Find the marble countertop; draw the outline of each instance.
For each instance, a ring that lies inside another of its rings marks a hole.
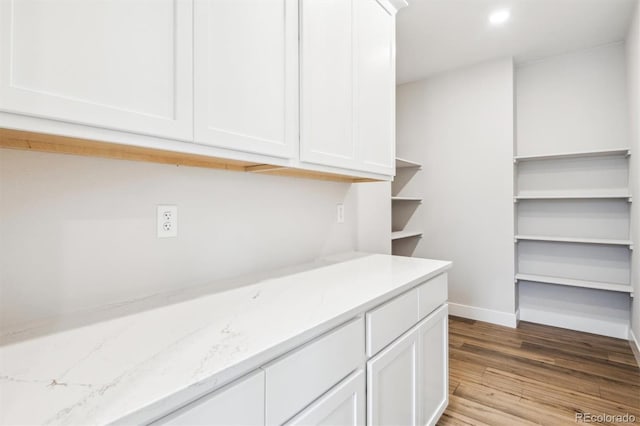
[[[150,420],[172,407],[181,405],[251,370],[391,297],[450,268],[451,262],[383,255],[357,254],[349,259],[310,268],[295,268],[247,280],[239,287],[211,293],[202,290],[198,293],[165,296],[162,304],[141,303],[113,307],[86,317],[55,321],[35,327],[4,334],[0,343],[0,425],[137,423]]]

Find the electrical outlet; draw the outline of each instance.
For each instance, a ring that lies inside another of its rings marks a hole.
[[[340,204],[337,204],[337,223],[344,223],[345,218],[344,217],[345,213],[344,210],[344,206],[341,202]]]
[[[178,217],[177,212],[177,205],[157,205],[157,237],[160,238],[177,237],[177,221]]]

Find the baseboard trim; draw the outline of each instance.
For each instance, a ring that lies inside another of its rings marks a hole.
[[[544,311],[520,306],[520,320],[557,327],[606,336],[628,340],[630,328],[627,323],[606,321],[606,320],[573,315],[564,313]]]
[[[449,302],[449,314],[455,316],[486,322],[509,327],[516,328],[518,323],[519,313],[511,313],[493,310]]]
[[[638,340],[634,334],[633,330],[630,327],[629,332],[629,337],[628,335],[629,342],[637,363],[640,367],[640,344]]]

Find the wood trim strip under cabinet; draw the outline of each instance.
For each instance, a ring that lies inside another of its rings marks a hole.
[[[286,167],[193,154],[113,143],[63,136],[0,128],[0,148],[86,156],[112,159],[159,163],[184,166],[210,168],[302,178],[352,183],[367,182],[375,182],[376,180],[345,175]]]

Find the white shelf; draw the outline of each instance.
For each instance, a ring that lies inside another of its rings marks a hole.
[[[517,235],[515,237],[516,241],[538,241],[555,242],[574,243],[591,244],[610,245],[627,246],[632,248],[633,243],[629,240],[612,239],[592,238],[563,237],[555,236],[518,235]]]
[[[583,199],[627,199],[630,203],[632,199],[631,194],[627,193],[609,193],[595,192],[591,193],[585,192],[585,193],[545,194],[518,195],[514,197],[514,201],[525,200],[560,200]]]
[[[582,280],[548,276],[529,274],[522,274],[518,273],[515,277],[517,281],[528,281],[560,285],[576,287],[596,289],[634,294],[631,285],[600,282]]]
[[[408,160],[396,157],[395,161],[396,167],[397,168],[421,168],[422,166],[421,164]]]
[[[397,240],[406,238],[417,237],[421,237],[423,232],[419,231],[408,231],[404,230],[402,231],[396,231],[391,233],[391,240]]]
[[[393,202],[394,201],[401,201],[418,202],[422,202],[422,198],[418,197],[405,197],[395,196],[391,198]]]
[[[614,156],[624,156],[626,157],[631,155],[630,149],[626,148],[618,148],[620,149],[601,150],[597,150],[576,152],[562,153],[546,155],[520,156],[513,157],[515,163],[526,161],[546,160],[580,158]]]

